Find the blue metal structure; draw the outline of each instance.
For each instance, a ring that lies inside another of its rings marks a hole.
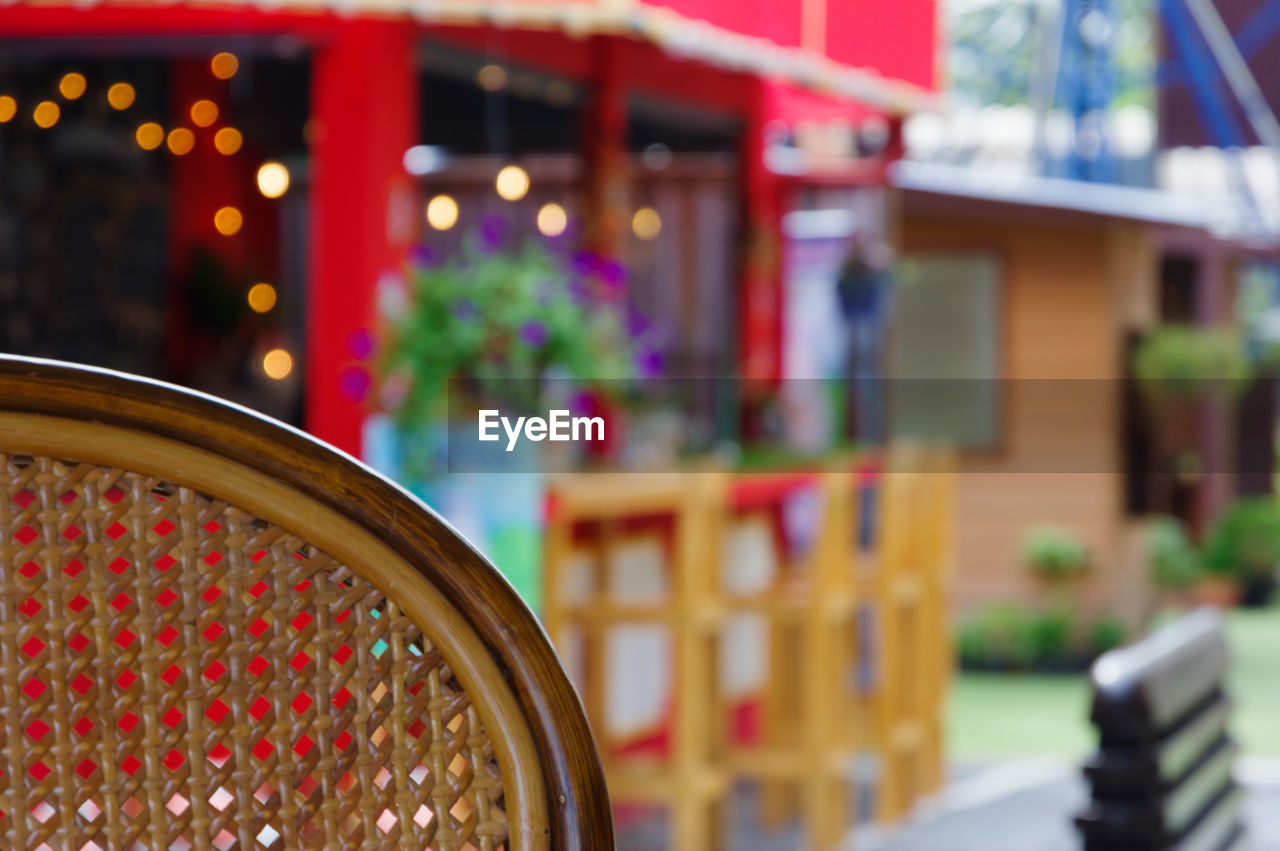
[[[1116,24],[1112,0],[1064,0],[1062,23],[1062,40],[1055,91],[1056,105],[1066,109],[1072,118],[1075,131],[1072,151],[1065,164],[1065,176],[1074,179],[1109,183],[1115,179],[1115,163],[1108,136],[1108,115],[1116,94],[1116,78],[1113,55]]]

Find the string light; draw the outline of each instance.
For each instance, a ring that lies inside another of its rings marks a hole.
[[[642,207],[635,212],[632,219],[632,231],[639,238],[646,241],[655,239],[659,235],[662,225],[661,218],[657,211],[651,207]]]
[[[267,313],[275,306],[277,299],[276,289],[270,284],[265,282],[253,285],[248,292],[247,297],[248,304],[252,310],[258,313]]]
[[[291,373],[293,366],[292,357],[288,351],[280,348],[276,348],[266,353],[262,361],[263,370],[268,377],[275,380],[281,380],[285,378]]]
[[[537,216],[537,227],[542,234],[549,237],[555,237],[561,235],[566,229],[568,220],[566,210],[560,205],[554,202],[543,205],[539,210]]]
[[[290,183],[290,176],[286,167],[278,162],[271,161],[260,166],[257,172],[257,184],[260,192],[267,198],[279,198],[288,190]]]
[[[499,171],[495,181],[495,186],[499,196],[508,201],[518,201],[526,195],[530,186],[530,178],[526,171],[518,165],[508,165]]]
[[[60,117],[60,109],[58,105],[52,101],[45,101],[39,103],[33,111],[33,118],[36,124],[42,128],[47,129],[55,125],[58,121]]]
[[[491,92],[496,92],[506,87],[508,80],[508,74],[502,66],[494,64],[489,64],[480,68],[476,77],[478,85],[485,90]]]
[[[17,109],[17,103],[15,99],[7,94],[0,97],[0,123],[5,123],[11,120],[16,115]]]
[[[220,52],[211,58],[210,66],[212,73],[216,78],[226,80],[231,78],[237,73],[239,66],[239,60],[234,54],[227,52]]]
[[[442,194],[434,197],[429,201],[426,207],[426,220],[431,227],[442,231],[450,229],[457,221],[459,213],[457,202],[450,196]]]
[[[153,122],[148,122],[139,126],[135,133],[135,138],[139,146],[145,150],[153,150],[157,148],[164,142],[165,134],[161,125]]]
[[[85,91],[87,86],[85,77],[81,74],[76,72],[72,72],[64,75],[59,84],[59,92],[66,100],[75,100],[81,97]]]
[[[169,150],[174,154],[180,156],[184,155],[190,152],[194,146],[195,140],[194,133],[188,128],[178,127],[168,133],[167,143]]]
[[[224,206],[215,213],[214,224],[217,231],[221,234],[227,236],[233,235],[240,230],[243,222],[242,214],[238,209],[232,206]]]
[[[112,85],[108,90],[107,97],[109,105],[116,110],[121,111],[130,107],[134,102],[136,98],[136,92],[133,86],[127,83],[121,82]]]
[[[206,99],[197,100],[191,107],[190,114],[193,123],[199,127],[207,127],[214,123],[217,119],[219,112],[217,105],[211,101]]]
[[[242,133],[233,127],[222,127],[214,134],[214,144],[217,151],[224,155],[233,155],[241,148],[243,141]]]

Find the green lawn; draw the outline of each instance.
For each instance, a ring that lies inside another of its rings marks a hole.
[[[949,712],[949,745],[952,759],[967,761],[1037,755],[1054,755],[1079,758],[1094,748],[1094,737],[1088,722],[1088,687],[1085,677],[975,674],[960,674],[954,685]],[[1248,756],[1280,756],[1280,633],[1280,608],[1261,611],[1233,611],[1228,617],[1228,632],[1233,661],[1229,688],[1237,703],[1234,730]]]

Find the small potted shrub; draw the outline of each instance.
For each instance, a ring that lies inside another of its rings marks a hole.
[[[1240,500],[1231,506],[1217,519],[1205,548],[1204,568],[1217,584],[1201,591],[1202,601],[1228,605],[1240,602],[1241,594],[1246,605],[1260,606],[1268,603],[1275,589],[1277,564],[1280,564],[1280,509],[1273,497]],[[1206,600],[1204,590],[1222,595],[1227,584],[1231,586],[1231,593]]]
[[[1231,329],[1168,325],[1155,328],[1144,336],[1134,355],[1133,370],[1141,388],[1148,399],[1157,402],[1213,397],[1233,398],[1245,390],[1251,375],[1251,368],[1246,358],[1243,342],[1238,332]]]
[[[1022,558],[1033,574],[1052,586],[1062,586],[1070,583],[1086,573],[1090,567],[1087,548],[1077,534],[1069,530],[1052,526],[1041,526],[1028,531],[1022,543]]]

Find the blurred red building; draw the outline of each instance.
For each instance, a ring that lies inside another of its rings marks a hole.
[[[449,190],[462,225],[494,205],[532,230],[538,202],[557,197],[584,222],[584,242],[633,262],[655,308],[673,314],[678,367],[693,372],[740,375],[767,384],[783,375],[784,212],[849,204],[850,192],[884,186],[884,167],[898,156],[900,118],[929,100],[935,85],[935,0],[810,0],[671,0],[667,2],[485,2],[413,0],[273,2],[19,2],[0,9],[0,94],[14,98],[11,119],[0,125],[0,170],[10,205],[8,281],[0,295],[12,327],[0,327],[0,345],[9,350],[100,362],[173,379],[246,400],[357,453],[372,382],[377,288],[400,273],[406,250],[423,238],[425,197]],[[520,162],[531,176],[527,198],[503,207],[491,183],[498,167]],[[56,313],[96,309],[99,346],[77,347],[83,333],[45,331]],[[292,179],[287,195],[267,199],[254,183],[265,161],[280,161]],[[662,214],[661,234],[633,234],[632,212],[642,204]],[[247,293],[267,281],[280,302],[260,314]],[[886,205],[880,202],[861,226],[885,233]],[[143,270],[135,259],[157,240],[164,251]],[[60,87],[67,74],[80,75],[82,93],[70,98]],[[47,100],[60,109],[52,125],[35,112]],[[130,85],[129,105],[110,95],[116,82]],[[142,208],[151,210],[151,230],[137,225]],[[85,145],[118,158],[85,158]],[[63,187],[73,200],[49,207]],[[240,224],[226,222],[227,206],[240,213]]]

